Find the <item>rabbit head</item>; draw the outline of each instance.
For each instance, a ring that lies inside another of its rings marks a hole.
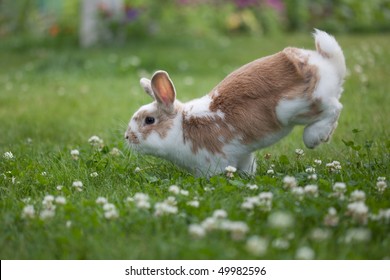
[[[160,156],[163,156],[169,152],[166,146],[172,142],[170,138],[177,134],[176,124],[181,105],[176,99],[176,93],[175,88],[168,74],[164,71],[157,71],[153,76],[151,80],[144,78],[141,79],[140,83],[146,93],[154,99],[154,102],[143,106],[134,114],[129,123],[125,136],[131,147],[144,153]]]

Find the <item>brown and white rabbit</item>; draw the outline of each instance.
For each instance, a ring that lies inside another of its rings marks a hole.
[[[282,51],[249,63],[231,73],[206,96],[183,104],[177,100],[175,88],[168,74],[163,71],[157,71],[150,80],[143,77],[140,82],[146,93],[154,99],[153,103],[141,107],[130,120],[125,136],[131,147],[141,152],[167,159],[199,176],[209,176],[223,172],[227,166],[233,166],[252,175],[256,170],[255,151],[275,143],[290,132],[295,125],[304,125],[303,141],[308,148],[313,148],[323,142],[328,141],[336,126],[342,106],[339,99],[343,90],[342,86],[346,72],[345,58],[341,49],[334,37],[320,30],[315,30],[314,34],[316,51],[288,47]]]

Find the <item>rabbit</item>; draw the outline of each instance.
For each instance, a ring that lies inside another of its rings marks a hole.
[[[211,176],[225,172],[225,167],[232,166],[247,174],[255,174],[256,168],[255,151],[273,144],[291,132],[295,125],[304,125],[303,141],[307,148],[314,148],[321,143],[329,140],[337,125],[342,106],[339,99],[343,91],[342,87],[346,71],[345,59],[341,48],[334,37],[323,31],[315,29],[313,33],[315,41],[316,51],[289,47],[275,54],[255,60],[239,68],[227,76],[206,96],[184,103],[177,100],[175,87],[168,73],[160,70],[154,73],[151,79],[141,78],[140,83],[146,93],[153,98],[154,102],[143,106],[133,115],[124,136],[132,149],[166,159],[190,171],[196,176]]]

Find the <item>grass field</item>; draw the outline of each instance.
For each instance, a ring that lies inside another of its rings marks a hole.
[[[217,176],[210,179],[196,178],[162,160],[135,154],[126,147],[123,137],[129,118],[139,106],[151,102],[138,83],[140,77],[148,77],[157,69],[167,69],[175,83],[179,99],[186,101],[205,94],[228,73],[246,62],[278,51],[289,45],[313,49],[313,39],[307,34],[270,38],[164,39],[134,42],[126,46],[85,50],[69,48],[23,47],[8,42],[0,47],[0,259],[322,259],[390,259],[390,190],[387,185],[390,174],[390,93],[389,35],[337,36],[345,52],[349,72],[341,101],[344,105],[338,128],[331,142],[313,150],[305,149],[301,137],[303,128],[296,128],[293,133],[274,146],[258,152],[258,171],[254,178]],[[304,155],[296,155],[296,149],[303,149]]]

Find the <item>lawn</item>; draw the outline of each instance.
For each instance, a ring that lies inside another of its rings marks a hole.
[[[161,39],[134,41],[125,46],[84,50],[69,47],[55,48],[36,45],[27,47],[13,41],[0,44],[0,259],[322,259],[390,259],[390,190],[387,186],[390,175],[390,105],[389,84],[390,68],[389,35],[338,35],[337,39],[344,50],[349,71],[341,101],[344,106],[337,129],[331,142],[313,150],[305,149],[302,140],[302,128],[297,128],[289,136],[273,146],[257,152],[258,169],[255,177],[247,177],[234,173],[232,179],[224,174],[210,178],[196,178],[165,161],[136,154],[127,148],[123,136],[129,119],[138,107],[151,101],[138,84],[140,77],[149,77],[157,68],[168,71],[176,86],[179,100],[185,101],[204,95],[228,73],[246,62],[278,51],[289,45],[313,49],[313,41],[308,33],[276,37],[238,37]]]

